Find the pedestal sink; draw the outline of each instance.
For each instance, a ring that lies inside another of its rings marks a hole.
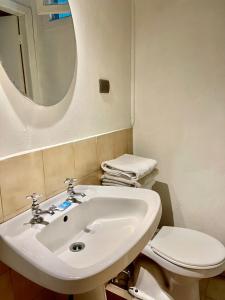
[[[149,190],[120,187],[78,186],[77,190],[86,193],[82,204],[73,204],[66,210],[62,212],[56,212],[54,216],[46,215],[45,220],[50,223],[46,226],[25,224],[31,219],[31,211],[26,212],[0,225],[0,259],[9,266],[24,276],[42,286],[57,292],[67,294],[75,294],[75,300],[99,300],[106,299],[104,284],[125,268],[143,249],[156,230],[161,216],[161,203],[158,194]],[[62,193],[45,202],[41,207],[46,208],[53,204],[57,205],[66,199],[66,193]]]

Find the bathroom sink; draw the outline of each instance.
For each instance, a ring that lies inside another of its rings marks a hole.
[[[140,253],[154,233],[158,225],[161,215],[161,203],[158,194],[149,190],[119,187],[83,186],[78,186],[77,190],[86,193],[81,204],[73,204],[63,212],[57,211],[53,216],[47,215],[43,217],[49,224],[45,226],[40,224],[31,225],[26,223],[31,219],[31,211],[26,212],[0,225],[0,259],[15,270],[31,280],[54,291],[67,294],[77,294],[90,293],[107,282],[121,271]],[[53,204],[58,205],[66,199],[66,193],[62,193],[43,203],[42,208],[46,208]],[[101,298],[93,295],[93,299]]]

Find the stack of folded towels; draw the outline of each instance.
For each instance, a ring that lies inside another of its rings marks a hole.
[[[157,164],[157,160],[150,159],[128,154],[125,154],[115,159],[107,161],[104,161],[101,165],[104,172],[103,176],[101,177],[102,181],[102,185],[107,186],[125,186],[134,187],[141,188],[139,187],[151,188],[155,182],[155,178],[159,171],[156,168]]]

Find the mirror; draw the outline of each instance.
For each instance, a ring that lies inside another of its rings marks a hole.
[[[74,27],[73,21],[68,0],[0,0],[0,61],[9,77],[19,91],[36,103],[40,105],[47,106],[55,105],[63,99],[68,91],[73,78],[76,66],[76,45]]]

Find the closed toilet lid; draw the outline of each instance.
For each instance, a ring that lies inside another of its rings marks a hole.
[[[208,235],[198,231],[184,228],[172,227],[168,227],[164,226],[160,230],[150,243],[152,250],[157,254],[171,262],[181,266],[197,269],[205,269],[214,267],[223,263],[225,259],[225,246],[216,239]]]

